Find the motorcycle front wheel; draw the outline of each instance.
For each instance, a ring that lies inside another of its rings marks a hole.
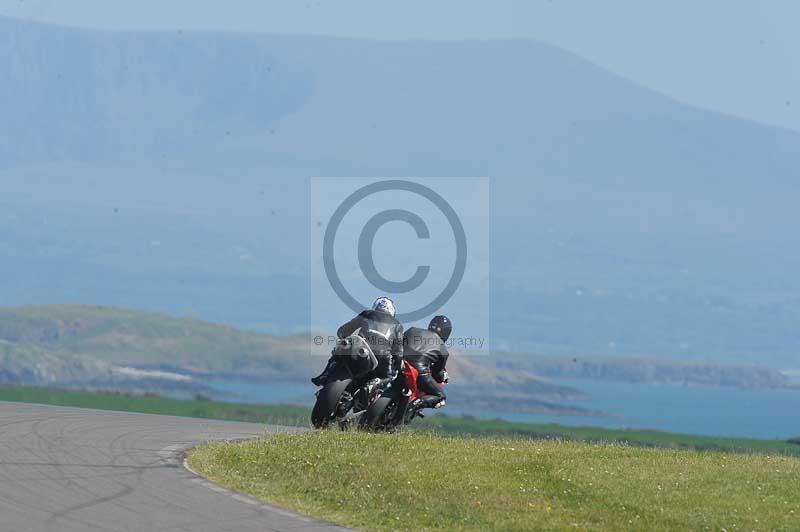
[[[330,378],[328,382],[320,391],[312,411],[311,418],[312,427],[319,429],[326,428],[335,417],[343,394],[346,390],[352,381],[347,371],[343,372],[337,372]]]
[[[363,429],[375,431],[383,431],[396,428],[397,422],[399,403],[396,398],[389,395],[383,395],[377,399],[371,404],[362,418],[360,426]]]

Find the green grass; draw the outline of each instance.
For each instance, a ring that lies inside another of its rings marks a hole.
[[[647,447],[674,449],[702,450],[744,453],[780,454],[800,456],[800,441],[793,443],[787,441],[716,437],[674,433],[652,430],[608,429],[593,427],[569,427],[556,424],[536,424],[516,423],[498,419],[489,420],[466,417],[430,416],[416,425],[417,430],[428,430],[438,434],[480,436],[497,436],[536,439],[558,439],[594,443],[616,443]]]
[[[800,456],[800,439],[795,444],[788,441],[710,437],[654,431],[607,429],[588,427],[569,427],[553,424],[531,424],[494,420],[436,415],[417,421],[411,426],[413,431],[443,435],[479,437],[503,437],[523,439],[557,439],[584,442],[607,443],[623,443],[637,446],[676,449],[713,450],[736,453],[780,454]],[[180,400],[165,397],[53,389],[21,386],[0,386],[0,400],[136,412],[296,426],[309,426],[310,408],[293,405],[264,405],[232,403],[215,401]]]
[[[8,401],[121,411],[171,415],[189,417],[242,421],[269,424],[300,426],[308,425],[309,409],[301,406],[289,405],[262,405],[231,403],[202,400],[180,400],[159,396],[137,395],[54,389],[20,386],[0,386],[0,401]]]
[[[797,530],[800,517],[800,458],[655,449],[608,444],[510,439],[446,437],[411,433],[384,435],[327,431],[296,435],[285,435],[231,444],[214,443],[200,446],[189,455],[190,466],[212,480],[278,505],[316,517],[367,530],[689,530]]]

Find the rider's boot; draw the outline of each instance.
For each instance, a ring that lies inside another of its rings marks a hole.
[[[441,399],[435,396],[423,396],[425,397],[415,399],[407,406],[404,418],[404,424],[409,423],[415,416],[424,417],[421,411],[425,408],[429,408],[438,409],[444,407],[446,403],[445,399]]]
[[[328,361],[325,368],[321,374],[311,379],[312,383],[317,386],[324,386],[327,382],[334,369],[336,364],[335,360],[332,356]]]

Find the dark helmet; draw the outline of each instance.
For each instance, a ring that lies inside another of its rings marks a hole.
[[[428,326],[428,330],[435,332],[443,341],[447,341],[452,331],[452,323],[445,315],[436,315],[430,322]]]

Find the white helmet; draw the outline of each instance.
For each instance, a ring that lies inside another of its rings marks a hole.
[[[394,317],[396,313],[394,304],[390,298],[386,297],[380,297],[373,303],[373,310],[385,312],[389,314]]]

